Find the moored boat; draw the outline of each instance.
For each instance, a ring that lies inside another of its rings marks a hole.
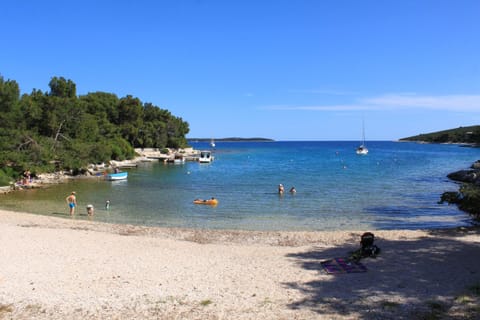
[[[177,154],[173,157],[171,157],[164,160],[165,163],[180,164],[184,164],[186,160],[184,156],[180,154]]]
[[[367,147],[365,145],[365,136],[364,121],[362,121],[362,143],[356,150],[356,154],[361,155],[367,155],[369,151]]]
[[[199,162],[202,163],[209,163],[213,161],[213,157],[210,151],[200,151]]]
[[[364,155],[368,154],[368,150],[365,145],[361,144],[363,145],[361,145],[356,149],[356,153],[359,155]]]
[[[120,180],[124,180],[127,179],[128,175],[128,172],[123,171],[121,172],[111,173],[107,173],[105,176],[105,180],[114,181]]]

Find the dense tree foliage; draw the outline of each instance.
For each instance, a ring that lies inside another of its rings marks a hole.
[[[15,178],[26,169],[35,172],[46,172],[60,169],[75,170],[81,169],[89,163],[96,163],[112,160],[124,160],[134,156],[134,148],[152,147],[157,148],[171,147],[175,148],[187,146],[187,142],[185,137],[189,130],[188,123],[177,117],[173,116],[170,112],[131,96],[119,98],[114,94],[102,92],[89,93],[82,96],[77,96],[75,83],[62,77],[53,77],[49,83],[50,91],[45,93],[35,89],[29,94],[20,95],[19,85],[13,80],[6,80],[0,75],[0,184],[10,177]]]
[[[403,141],[418,141],[434,143],[463,143],[480,144],[480,126],[469,126],[467,127],[460,127],[455,129],[451,129],[437,132],[419,135],[401,139]]]

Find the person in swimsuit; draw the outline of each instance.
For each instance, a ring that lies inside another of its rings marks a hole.
[[[75,193],[76,192],[72,192],[69,196],[67,196],[66,200],[68,205],[70,209],[70,215],[74,215],[75,208],[77,204]]]

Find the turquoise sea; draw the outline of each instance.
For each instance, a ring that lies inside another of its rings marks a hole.
[[[439,228],[470,225],[470,217],[453,206],[437,203],[443,191],[455,191],[459,187],[445,177],[449,172],[467,168],[480,157],[480,149],[448,145],[380,141],[367,143],[370,153],[366,156],[355,155],[356,141],[338,142],[290,141],[286,142],[218,142],[214,151],[215,161],[209,165],[190,161],[182,165],[166,165],[162,163],[145,163],[130,171],[127,181],[109,182],[95,179],[76,181],[47,188],[11,193],[0,198],[0,208],[69,218],[65,198],[74,189],[77,193],[79,205],[75,219],[90,219],[106,222],[158,226],[218,229],[269,230],[354,230]],[[192,204],[195,198],[219,198],[219,204],[215,207]],[[286,190],[295,185],[298,193],[279,196],[276,189],[281,182]],[[87,203],[95,206],[95,216],[91,218],[85,215]],[[195,149],[210,149],[208,143],[191,143]],[[109,211],[104,208],[105,200],[112,202]]]

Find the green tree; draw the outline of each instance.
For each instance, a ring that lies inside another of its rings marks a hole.
[[[0,177],[14,177],[27,169],[40,172],[62,168],[80,172],[88,163],[106,161],[111,159],[124,160],[134,156],[134,147],[153,147],[157,148],[174,147],[183,147],[187,145],[185,136],[189,130],[188,123],[172,115],[168,110],[162,109],[150,103],[143,103],[137,98],[130,95],[119,99],[114,93],[96,92],[76,97],[76,86],[73,81],[62,77],[52,77],[49,83],[50,91],[45,93],[35,89],[29,94],[20,95],[19,85],[13,80],[5,80],[0,75]]]
[[[58,78],[59,77],[53,77],[49,83],[50,91],[50,95],[53,96],[63,98],[72,98],[76,97],[76,85],[73,81],[69,80],[66,80],[66,79],[62,77]]]
[[[129,95],[124,98],[120,99],[118,107],[119,111],[118,124],[122,133],[122,137],[130,143],[134,147],[138,146],[138,142],[139,130],[142,126],[143,122],[143,110],[141,102],[138,98],[134,98]]]

